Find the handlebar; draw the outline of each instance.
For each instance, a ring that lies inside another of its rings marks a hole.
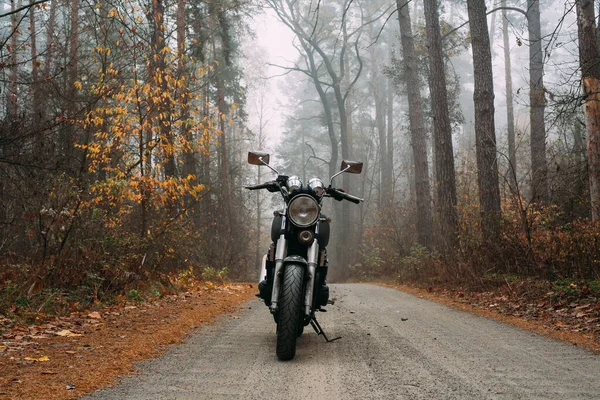
[[[246,189],[251,190],[267,189],[268,191],[273,192],[279,191],[281,186],[280,185],[277,181],[270,181],[260,184],[245,186]]]
[[[342,190],[330,187],[326,189],[326,194],[338,201],[347,200],[353,203],[358,204],[365,200],[358,197],[348,194]],[[274,192],[286,189],[280,185],[278,181],[271,181],[260,184],[245,186],[246,189],[251,190],[255,190],[266,189],[272,192]],[[283,194],[285,198],[287,192]]]
[[[353,203],[358,204],[365,200],[346,193],[345,192],[338,189],[333,188],[329,188],[328,187],[327,192],[329,194],[335,199],[339,201],[343,200],[347,200]]]
[[[264,189],[268,187],[271,183],[269,182],[265,182],[267,183],[253,185],[245,186],[246,189],[251,190],[255,190]]]

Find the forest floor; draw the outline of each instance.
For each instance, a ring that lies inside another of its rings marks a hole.
[[[382,283],[383,286],[393,287],[416,296],[428,299],[485,317],[490,318],[522,328],[534,331],[544,336],[568,342],[600,354],[600,297],[586,285],[567,283],[558,286],[554,283],[538,280],[526,279],[511,281],[505,280],[504,284],[485,290],[471,290],[455,285],[425,285],[421,283],[396,284]]]
[[[199,326],[210,324],[219,316],[235,312],[257,292],[250,284],[215,285],[202,286],[187,292],[167,296],[151,301],[119,304],[88,312],[76,313],[60,317],[46,317],[34,325],[17,324],[0,314],[0,399],[72,399],[113,383],[117,377],[133,372],[135,368],[134,363],[160,354],[170,345],[181,341],[189,331]]]

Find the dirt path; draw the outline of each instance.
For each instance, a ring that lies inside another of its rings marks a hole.
[[[115,399],[339,399],[598,399],[600,391],[600,357],[570,344],[550,340],[533,333],[457,310],[389,288],[370,285],[333,285],[333,295],[338,300],[328,313],[319,314],[321,324],[331,336],[342,335],[342,340],[327,344],[313,332],[307,330],[299,340],[296,358],[290,362],[278,362],[275,353],[275,327],[266,308],[255,300],[248,304],[245,311],[191,337],[183,344],[171,348],[165,356],[141,364],[141,373],[124,379],[118,386],[98,392],[86,398],[90,400]]]

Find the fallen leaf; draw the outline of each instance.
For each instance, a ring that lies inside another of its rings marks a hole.
[[[23,359],[29,361],[42,362],[49,361],[49,357],[47,356],[43,356],[38,358],[30,357],[26,357]]]
[[[97,312],[96,311],[92,312],[87,315],[89,318],[96,319],[102,319],[101,315]]]
[[[82,334],[80,334],[74,333],[69,330],[62,330],[60,331],[55,333],[55,335],[65,337],[75,337],[82,336]]]

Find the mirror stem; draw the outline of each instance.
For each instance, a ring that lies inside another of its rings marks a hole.
[[[350,164],[349,166],[348,166],[344,169],[333,175],[330,179],[330,186],[331,186],[333,179],[339,175],[345,172],[351,168]]]
[[[266,166],[273,171],[278,175],[279,175],[279,172],[264,161],[262,156],[258,158],[261,163]]]

